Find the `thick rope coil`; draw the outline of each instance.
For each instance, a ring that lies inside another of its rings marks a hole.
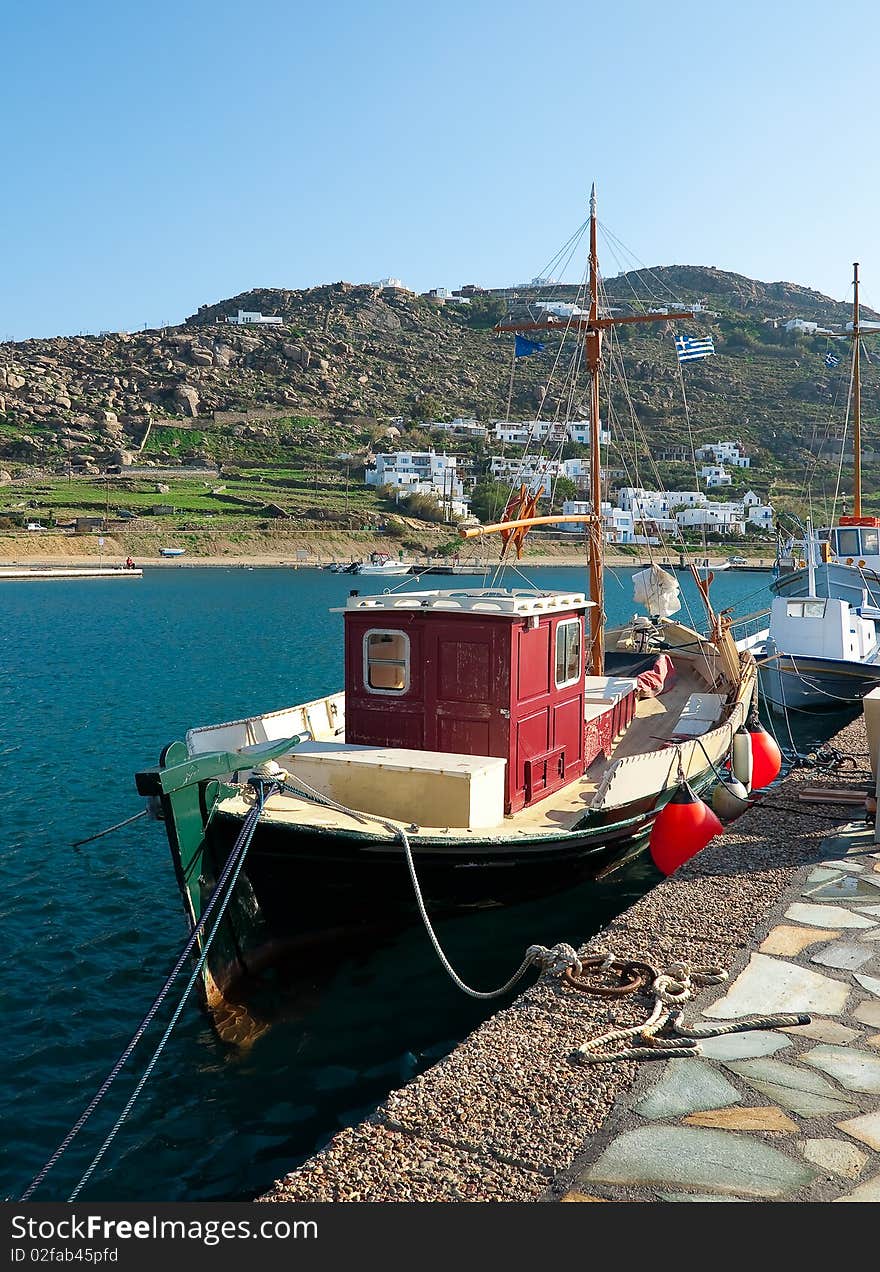
[[[727,981],[728,973],[718,966],[695,968],[684,962],[671,963],[665,972],[657,972],[647,964],[614,959],[602,954],[583,958],[583,965],[625,973],[634,968],[648,968],[652,976],[650,987],[655,999],[652,1013],[643,1024],[613,1030],[584,1043],[571,1054],[572,1061],[582,1064],[606,1063],[621,1060],[685,1058],[700,1055],[699,1040],[757,1029],[782,1028],[811,1023],[808,1014],[781,1014],[746,1017],[726,1025],[703,1023],[685,1026],[680,1005],[690,1000],[699,988]],[[626,987],[589,986],[581,982],[575,987],[600,996],[619,996],[641,986],[627,983]],[[623,1046],[627,1039],[638,1039],[638,1045]],[[566,973],[567,983],[574,983],[570,973]]]

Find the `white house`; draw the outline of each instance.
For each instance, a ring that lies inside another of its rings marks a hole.
[[[392,277],[388,277],[369,284],[368,285],[380,290],[392,290],[405,292],[411,294],[415,294],[400,279]]]
[[[763,530],[768,531],[773,530],[774,516],[773,508],[768,505],[758,504],[748,506],[746,510],[749,524],[754,525]]]
[[[375,467],[365,472],[365,484],[378,487],[388,485],[404,488],[410,493],[432,494],[440,498],[462,499],[464,491],[461,479],[457,472],[457,456],[438,455],[433,450],[428,452],[401,452],[380,454],[375,457]]]
[[[676,513],[676,520],[681,529],[692,529],[718,532],[745,533],[745,524],[743,508],[740,503],[732,502],[730,503],[708,503],[702,507],[683,509]]]
[[[635,542],[632,514],[619,508],[612,507],[610,503],[602,501],[602,512],[605,542],[623,544]],[[564,514],[583,515],[588,518],[592,513],[592,502],[565,500],[562,509]],[[583,533],[587,526],[587,521],[582,522],[562,523],[560,528],[568,532]]]
[[[817,332],[818,328],[818,323],[804,320],[799,318],[787,320],[784,325],[784,329],[790,332],[794,331],[804,334],[813,334]]]
[[[555,442],[563,442],[567,439],[582,445],[589,445],[591,440],[590,431],[590,422],[582,420],[574,421],[542,420],[520,421],[498,421],[492,421],[496,439],[502,443],[514,445],[526,445],[534,441],[543,441],[548,439]],[[600,427],[600,444],[607,445],[610,441],[610,432]]]
[[[558,302],[539,302],[534,303],[534,309],[554,317],[565,319],[576,317],[588,317],[588,311],[572,303]]]
[[[732,476],[726,472],[724,465],[705,465],[701,468],[700,477],[705,480],[707,489],[711,489],[731,485],[732,483]]]
[[[750,467],[750,458],[742,454],[739,442],[729,441],[721,441],[705,444],[695,450],[695,457],[697,461],[712,460],[717,463],[744,468]]]
[[[263,316],[260,312],[254,311],[246,311],[238,310],[237,316],[227,316],[226,320],[227,324],[240,325],[283,325],[284,319],[280,316]]]
[[[431,430],[451,433],[456,435],[483,438],[487,437],[488,427],[484,424],[480,424],[474,419],[457,418],[449,422],[431,422],[426,426]]]

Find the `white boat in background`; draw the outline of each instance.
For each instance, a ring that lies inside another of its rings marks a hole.
[[[400,576],[410,574],[412,566],[412,562],[396,561],[389,554],[382,552],[373,552],[367,562],[357,562],[351,572],[360,575],[387,576]]]
[[[816,577],[820,559],[821,542],[808,521],[802,548],[808,592],[805,596],[777,595],[771,604],[769,629],[748,646],[757,660],[762,693],[774,712],[838,709],[857,703],[870,689],[880,685],[880,611],[872,602],[867,585],[863,586],[857,604],[849,597],[817,595]]]
[[[820,597],[844,599],[854,608],[859,608],[866,590],[870,604],[880,607],[880,516],[864,514],[862,505],[861,404],[860,337],[863,332],[877,333],[880,324],[860,321],[859,284],[859,265],[853,264],[853,320],[834,336],[852,341],[851,397],[853,416],[853,495],[852,514],[838,517],[837,524],[818,531],[819,553],[812,567],[814,594]],[[772,592],[777,596],[806,597],[810,595],[807,562],[801,549],[802,529],[778,548]],[[847,433],[845,427],[841,443],[841,462]]]

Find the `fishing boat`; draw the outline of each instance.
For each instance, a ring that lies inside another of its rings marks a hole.
[[[853,469],[853,512],[840,516],[836,525],[818,531],[820,556],[813,566],[814,596],[846,600],[855,610],[861,605],[865,591],[872,606],[880,606],[880,517],[863,514],[862,504],[861,403],[860,349],[863,334],[880,332],[880,323],[861,323],[859,295],[859,264],[853,263],[853,320],[837,337],[852,340]],[[771,589],[776,596],[805,597],[809,595],[809,567],[802,550],[804,533],[800,532],[779,545]]]
[[[463,538],[499,546],[499,566],[520,556],[524,538],[534,526],[587,520],[588,589],[511,589],[496,585],[362,595],[354,589],[341,607],[345,685],[321,699],[192,730],[163,750],[157,767],[136,774],[137,789],[163,819],[189,923],[194,930],[228,878],[236,891],[204,969],[207,1005],[221,1004],[237,980],[289,950],[339,931],[416,913],[416,894],[431,915],[483,908],[546,893],[584,876],[606,872],[644,847],[652,822],[686,778],[699,794],[712,785],[752,702],[756,680],[754,657],[736,649],[726,618],[713,612],[707,581],[693,574],[706,609],[708,635],[676,621],[678,583],[672,575],[651,565],[639,591],[647,611],[615,631],[605,631],[599,419],[603,345],[618,324],[658,321],[652,313],[617,316],[600,309],[595,189],[590,204],[587,310],[563,324],[546,317],[544,328],[577,338],[588,370],[591,407],[592,514],[535,515],[540,492],[513,491],[499,523],[459,530]],[[542,329],[539,323],[507,320],[496,327],[499,333]]]
[[[760,639],[749,643],[758,665],[761,690],[766,701],[778,715],[790,710],[807,711],[837,709],[857,703],[868,691],[880,685],[880,610],[870,602],[867,586],[863,586],[858,605],[843,597],[818,595],[816,585],[821,543],[808,521],[802,546],[807,578],[807,593],[804,597],[776,596],[771,603],[769,626]]]
[[[395,560],[386,552],[372,552],[368,561],[357,562],[351,572],[357,574],[383,577],[390,576],[401,576],[409,574],[412,568],[412,562]]]

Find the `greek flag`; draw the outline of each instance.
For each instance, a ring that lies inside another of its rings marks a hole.
[[[529,340],[517,334],[515,337],[515,357],[525,357],[544,350],[545,344]]]
[[[825,365],[830,368],[834,368],[838,365],[840,360],[839,357],[832,352],[828,352],[825,357]]]
[[[712,337],[701,339],[675,335],[674,340],[678,362],[682,363],[710,356],[715,353]]]

